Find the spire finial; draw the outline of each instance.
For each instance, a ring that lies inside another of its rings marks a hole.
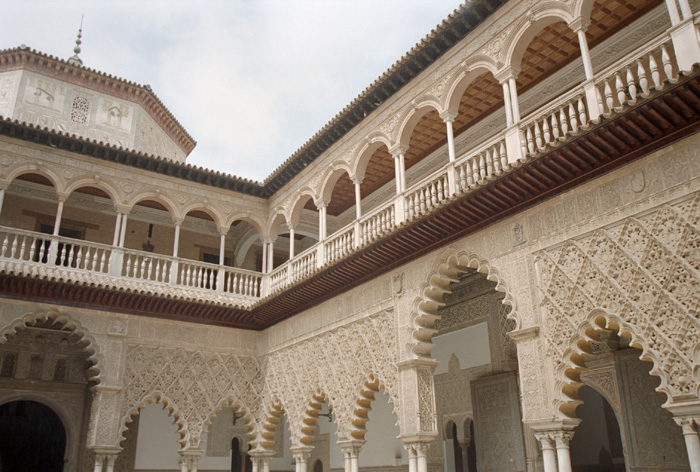
[[[75,42],[76,45],[73,50],[75,54],[68,59],[68,63],[76,65],[82,65],[83,63],[81,59],[80,59],[78,55],[81,51],[80,45],[82,44],[82,28],[84,16],[83,14],[81,17],[81,22],[76,41]]]

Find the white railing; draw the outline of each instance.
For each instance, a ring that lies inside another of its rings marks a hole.
[[[456,189],[457,193],[463,193],[501,174],[507,167],[507,158],[505,141],[501,134],[474,152],[466,158],[460,158],[455,165],[455,173]]]
[[[282,289],[288,283],[288,279],[289,261],[281,266],[273,270],[269,275],[269,293],[271,294],[276,292]]]
[[[343,230],[334,234],[328,240],[324,242],[324,257],[325,263],[331,263],[344,257],[352,251],[354,247],[355,235],[355,227],[354,226],[347,227]]]
[[[202,288],[215,290],[217,287],[217,280],[220,268],[219,265],[194,261],[185,261],[181,260],[178,264],[178,275],[176,283],[179,285],[194,288]]]
[[[1,228],[0,233],[0,257],[17,261],[22,261],[53,265],[94,272],[105,273],[109,271],[111,252],[111,247],[104,245],[54,236],[7,228]]]
[[[173,262],[173,258],[148,252],[139,251],[130,249],[123,249],[124,252],[122,266],[121,275],[125,277],[156,282],[170,283],[171,266]]]
[[[262,297],[262,274],[251,271],[247,271],[240,269],[236,269],[228,267],[224,267],[224,272],[223,291],[227,293],[245,296],[245,297],[258,298]]]
[[[608,115],[613,112],[620,112],[625,105],[634,105],[639,98],[646,98],[652,90],[660,90],[664,88],[666,80],[672,83],[677,80],[677,66],[671,43],[667,36],[663,36],[648,44],[643,50],[638,50],[597,74],[598,78],[595,82],[599,109],[601,114]]]
[[[447,170],[443,169],[418,184],[416,189],[406,193],[405,198],[405,218],[409,220],[418,215],[426,213],[438,206],[438,204],[445,200],[449,193],[449,187]]]
[[[317,251],[312,247],[301,253],[292,260],[291,267],[291,280],[293,281],[302,279],[317,269]]]
[[[556,101],[556,105],[553,110],[541,111],[534,117],[522,123],[521,128],[525,134],[523,153],[531,155],[543,150],[548,146],[554,146],[561,140],[565,140],[571,135],[576,135],[580,130],[588,127],[590,123],[589,116],[584,103],[585,93],[580,86],[576,91],[575,96],[564,99],[563,104],[561,99]]]
[[[389,206],[377,209],[370,214],[361,219],[360,224],[360,244],[364,245],[372,242],[393,230],[396,225],[396,221],[395,208],[393,202],[389,202]]]

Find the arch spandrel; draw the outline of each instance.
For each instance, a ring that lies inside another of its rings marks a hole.
[[[621,221],[617,224],[539,252],[536,258],[538,285],[541,289],[541,300],[542,332],[546,340],[546,354],[552,361],[559,397],[556,401],[559,409],[569,410],[573,396],[563,393],[576,390],[576,364],[571,362],[572,355],[581,355],[577,342],[585,339],[585,329],[599,329],[603,319],[608,328],[618,329],[642,349],[644,358],[654,362],[653,374],[662,378],[659,388],[669,399],[667,405],[685,398],[697,398],[700,393],[697,359],[700,348],[700,322],[695,311],[700,283],[693,252],[683,249],[692,246],[697,239],[697,230],[692,222],[700,211],[700,195],[696,194],[643,215]]]

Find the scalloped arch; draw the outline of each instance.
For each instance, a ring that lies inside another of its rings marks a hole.
[[[332,406],[329,397],[318,387],[307,404],[301,420],[302,423],[298,440],[301,444],[299,445],[311,446],[314,440],[316,431],[316,425],[318,420],[318,416],[325,402]]]
[[[285,413],[285,408],[281,401],[276,397],[271,402],[269,407],[263,407],[262,409],[265,413],[264,418],[253,429],[250,434],[250,438],[251,449],[258,451],[265,451],[272,452],[275,444],[274,437],[281,418]]]
[[[239,418],[244,420],[249,432],[248,436],[249,438],[248,442],[250,443],[252,437],[250,433],[253,431],[255,422],[253,417],[252,417],[250,409],[246,406],[244,401],[236,399],[234,395],[227,395],[216,402],[214,409],[207,414],[207,419],[204,424],[205,427],[211,425],[212,421],[224,407],[233,407],[235,412],[243,413],[243,416]],[[205,428],[202,432],[203,435],[207,434],[208,430]]]
[[[187,427],[187,423],[176,404],[162,392],[157,390],[144,395],[140,401],[130,407],[120,421],[119,442],[121,442],[125,439],[124,434],[128,427],[128,423],[132,422],[131,418],[135,415],[140,414],[140,410],[144,408],[149,404],[153,403],[157,404],[161,403],[168,412],[168,417],[172,416],[178,428],[177,434],[181,437],[178,441],[182,450],[186,450],[189,443],[189,432]]]
[[[87,329],[82,326],[79,321],[74,319],[68,315],[54,310],[39,311],[27,313],[20,317],[15,319],[0,330],[0,343],[6,342],[8,336],[16,333],[18,329],[29,327],[38,321],[53,320],[54,323],[58,322],[87,342],[85,349],[90,353],[88,360],[93,363],[89,370],[91,373],[89,380],[94,381],[99,384],[101,380],[100,376],[103,368],[104,362],[97,342]]]
[[[380,388],[384,390],[384,394],[389,398],[389,403],[394,405],[394,409],[392,412],[397,418],[397,424],[399,423],[398,414],[396,410],[396,396],[386,385],[382,380],[380,375],[373,372],[367,375],[357,390],[354,407],[352,413],[351,426],[349,433],[351,437],[345,439],[360,440],[365,440],[365,436],[367,432],[366,425],[369,420],[369,413],[372,408],[372,404],[375,400],[375,394],[380,392]]]
[[[563,354],[564,360],[555,370],[555,391],[557,396],[554,400],[555,410],[570,418],[576,418],[575,408],[582,402],[578,398],[578,390],[583,384],[577,381],[576,377],[584,368],[574,360],[574,356],[584,356],[589,355],[581,348],[580,343],[597,340],[586,333],[590,330],[600,331],[605,330],[613,330],[630,337],[632,346],[641,347],[642,353],[640,359],[651,361],[653,365],[650,374],[659,377],[661,381],[656,390],[665,394],[667,398],[666,406],[673,403],[669,387],[670,380],[665,372],[661,367],[661,362],[658,358],[649,348],[648,341],[638,333],[635,326],[617,315],[610,314],[605,309],[597,308],[592,310],[579,326]]]
[[[511,306],[511,311],[508,318],[513,320],[517,326],[513,329],[519,329],[520,322],[515,301],[506,283],[501,277],[499,271],[486,260],[472,253],[451,251],[435,263],[432,271],[428,274],[427,281],[420,288],[420,296],[414,301],[411,319],[413,328],[412,341],[407,347],[409,356],[415,358],[430,358],[433,347],[432,338],[436,331],[433,327],[435,322],[439,317],[437,311],[443,304],[442,299],[443,295],[450,292],[450,284],[457,281],[459,274],[471,269],[486,275],[488,280],[496,283],[495,290],[506,293],[502,303]]]

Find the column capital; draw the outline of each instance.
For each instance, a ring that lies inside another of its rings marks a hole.
[[[57,200],[60,202],[64,202],[68,199],[70,195],[69,193],[61,192],[57,192]]]
[[[116,212],[118,213],[125,214],[129,214],[130,212],[130,207],[127,206],[122,204],[115,204],[114,207]]]
[[[551,436],[554,440],[557,448],[569,447],[569,443],[574,435],[574,431],[565,431],[561,431],[553,432]]]
[[[345,454],[349,454],[349,457],[357,457],[366,441],[364,440],[350,439],[352,440],[339,440],[337,443],[340,447],[344,455]]]
[[[396,364],[400,371],[406,370],[414,368],[430,368],[434,369],[438,365],[438,361],[434,359],[420,358],[410,359],[399,362]]]
[[[318,210],[319,210],[322,208],[327,208],[327,207],[329,203],[328,201],[321,199],[317,200],[315,200],[314,203]]]
[[[419,445],[424,444],[428,445],[438,436],[438,432],[419,432],[410,434],[398,436],[398,439],[402,441],[405,447],[416,447]]]
[[[395,147],[389,151],[392,156],[396,159],[400,157],[401,155],[405,155],[407,148],[400,146],[396,147]]]
[[[287,223],[286,225],[288,230],[292,231],[295,230],[298,225],[296,224],[291,223]]]
[[[446,123],[449,122],[453,122],[456,117],[457,117],[457,113],[452,113],[448,111],[446,111],[439,115],[442,120]]]
[[[675,417],[673,418],[677,425],[681,427],[684,435],[689,435],[687,434],[696,435],[699,433],[700,418],[692,417]]]
[[[290,450],[296,462],[306,463],[308,460],[312,451],[314,450],[313,446],[299,446],[290,448]]]
[[[225,236],[227,233],[228,235],[229,227],[225,227],[217,226],[217,230],[220,236]]]
[[[580,16],[568,23],[569,28],[575,33],[579,33],[577,32],[580,31],[586,32],[591,22],[592,21],[588,18]]]
[[[508,82],[511,78],[516,80],[519,74],[520,70],[512,66],[507,66],[496,73],[495,76],[496,80],[501,84]]]
[[[172,219],[173,224],[177,226],[181,226],[184,221],[184,217],[177,217],[173,216]]]
[[[359,185],[361,185],[363,181],[363,178],[356,176],[355,176],[351,178],[354,184]]]

